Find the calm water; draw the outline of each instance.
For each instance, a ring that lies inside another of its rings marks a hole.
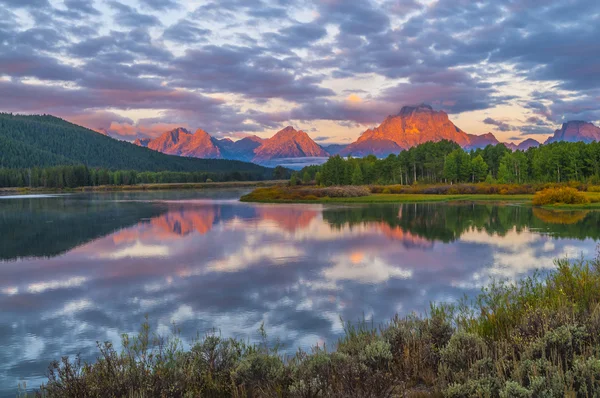
[[[239,191],[224,190],[200,193],[186,192],[82,195],[0,198],[0,396],[14,396],[19,380],[27,380],[29,385],[39,385],[50,360],[80,352],[84,358],[94,358],[96,341],[119,341],[121,332],[135,332],[146,315],[159,332],[168,333],[175,321],[186,340],[216,327],[223,335],[257,339],[259,327],[263,321],[271,337],[280,339],[288,350],[326,342],[331,344],[342,331],[341,320],[373,319],[375,323],[384,322],[395,314],[426,310],[430,301],[449,301],[475,293],[491,278],[514,278],[551,266],[555,257],[595,256],[596,239],[600,238],[600,212],[555,212],[518,206],[426,204],[368,206],[258,205],[238,203]]]

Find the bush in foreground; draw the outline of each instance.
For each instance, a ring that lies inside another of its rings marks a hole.
[[[378,329],[364,322],[346,326],[345,336],[339,340],[335,351],[331,352],[322,347],[314,347],[310,352],[298,351],[292,358],[282,356],[265,340],[255,345],[210,334],[185,351],[176,335],[168,339],[153,336],[146,322],[137,337],[123,337],[123,350],[117,353],[110,343],[99,344],[99,360],[90,364],[65,358],[50,365],[48,382],[39,393],[51,397],[149,396],[178,397],[433,397],[591,397],[600,395],[600,261],[571,261],[557,260],[557,269],[544,277],[537,275],[512,283],[493,283],[484,289],[474,302],[455,305],[432,306],[427,317],[397,317]]]
[[[561,187],[557,188],[551,188],[545,189],[535,194],[532,202],[534,206],[539,206],[555,204],[585,204],[590,203],[590,200],[581,192],[574,188],[568,187]]]

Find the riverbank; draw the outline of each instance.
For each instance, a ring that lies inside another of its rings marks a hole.
[[[86,192],[101,192],[124,191],[170,190],[208,189],[213,188],[242,188],[269,187],[277,185],[281,185],[287,182],[283,180],[268,180],[266,181],[242,181],[220,182],[192,183],[163,183],[147,184],[125,185],[111,185],[89,186],[74,188],[53,189],[20,187],[21,188],[0,188],[0,195],[7,194],[25,194],[48,193],[63,193]]]
[[[270,187],[258,188],[240,199],[245,202],[268,203],[318,203],[325,204],[336,203],[361,204],[394,203],[449,202],[492,202],[501,203],[505,202],[520,203],[531,206],[534,193],[516,193],[512,194],[506,193],[435,193],[434,189],[429,189],[430,193],[418,193],[416,188],[414,193],[381,193],[389,189],[378,187],[336,187],[332,188],[306,187],[288,187],[280,185]],[[567,209],[600,209],[600,192],[581,192],[589,199],[589,203],[579,204],[555,204],[542,206],[546,208]],[[421,189],[422,192],[428,189]]]
[[[600,260],[572,261],[558,259],[555,270],[543,277],[536,275],[513,283],[494,283],[486,288],[470,303],[432,305],[426,316],[395,317],[387,324],[379,327],[367,321],[345,325],[345,334],[331,351],[317,345],[308,352],[300,351],[292,357],[283,357],[276,343],[269,342],[266,329],[261,327],[262,343],[250,344],[242,340],[227,339],[214,332],[200,339],[189,349],[184,349],[177,335],[161,338],[155,337],[148,323],[143,324],[138,336],[123,336],[122,352],[117,352],[111,343],[100,345],[100,360],[89,364],[66,358],[49,366],[49,381],[41,390],[48,397],[111,396],[225,396],[338,397],[352,396],[373,397],[462,397],[479,396],[502,397],[531,397],[596,396],[600,391]]]

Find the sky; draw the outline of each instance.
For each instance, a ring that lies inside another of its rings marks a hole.
[[[600,2],[596,0],[436,0],[0,0],[0,111],[30,114],[52,114],[96,130],[105,129],[114,137],[125,140],[157,136],[175,127],[200,128],[219,138],[240,138],[251,133],[266,138],[289,124],[304,131],[321,144],[352,142],[366,129],[380,124],[386,116],[396,114],[405,105],[427,103],[448,113],[456,125],[472,135],[492,132],[502,141],[521,141],[529,137],[542,141],[566,120],[600,121]]]

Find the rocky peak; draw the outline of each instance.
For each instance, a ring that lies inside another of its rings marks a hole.
[[[272,138],[279,137],[277,138],[282,138],[294,136],[300,133],[304,132],[300,131],[295,130],[292,126],[288,126],[276,133]]]
[[[405,116],[403,117],[409,116],[415,113],[434,113],[433,109],[430,105],[422,103],[422,104],[410,106],[403,106],[398,114],[398,116]]]
[[[547,143],[558,141],[563,141],[574,142],[581,141],[585,142],[600,141],[600,128],[589,122],[578,120],[573,121],[568,121],[562,125],[561,129],[555,131],[554,136],[548,138]]]
[[[132,143],[135,145],[143,147],[148,147],[148,145],[151,141],[151,139],[149,138],[138,138]]]
[[[295,130],[292,126],[288,126],[278,132],[272,138],[262,141],[260,146],[256,148],[254,162],[261,162],[266,160],[280,158],[303,157],[323,157],[328,156],[328,153],[311,139],[305,132]]]
[[[195,137],[210,137],[210,136],[207,132],[202,129],[197,129],[194,134]]]

